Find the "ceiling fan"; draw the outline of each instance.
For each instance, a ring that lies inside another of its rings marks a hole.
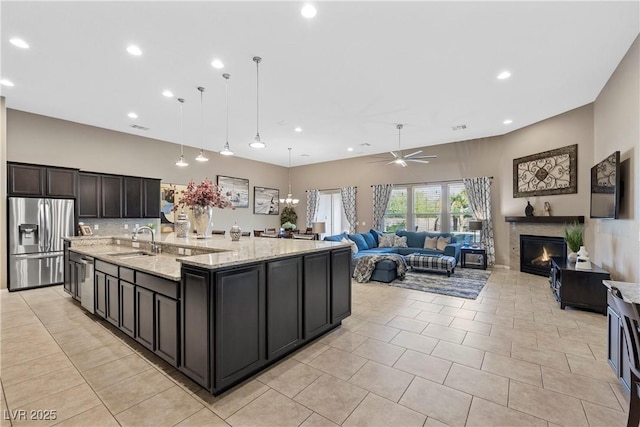
[[[398,164],[403,167],[407,167],[407,162],[421,163],[426,164],[430,162],[423,159],[436,158],[438,157],[436,155],[432,155],[418,156],[418,154],[422,153],[422,149],[409,154],[403,155],[401,148],[401,131],[403,128],[403,124],[397,124],[396,127],[398,130],[398,151],[391,151],[390,153],[393,157],[390,162],[388,158],[382,160],[378,160],[377,162],[388,161],[387,165],[390,164]]]

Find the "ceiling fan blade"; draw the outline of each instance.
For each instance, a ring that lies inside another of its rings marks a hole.
[[[430,162],[426,160],[424,160],[408,159],[405,160],[418,163],[421,163],[426,164]]]
[[[403,159],[400,163],[402,166],[403,167],[407,167],[407,164]]]
[[[421,153],[422,151],[423,150],[418,150],[420,151],[417,151],[413,153],[406,155],[405,158],[408,158]]]
[[[422,156],[412,157],[415,159],[420,159],[433,158],[437,158],[437,155],[424,155],[426,156]]]
[[[398,162],[395,160],[393,160],[385,164],[388,165],[393,164]]]
[[[382,159],[366,162],[369,163],[375,163],[386,162],[390,160],[387,158],[383,159]]]
[[[398,155],[394,152],[392,151],[390,152],[391,154],[394,158],[398,158]]]

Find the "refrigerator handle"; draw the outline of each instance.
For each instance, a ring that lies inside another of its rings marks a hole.
[[[47,252],[51,250],[51,240],[50,242],[51,236],[52,217],[51,208],[51,202],[49,199],[45,199],[45,231],[44,229],[45,237],[44,235],[45,248],[44,248]]]
[[[45,200],[41,198],[38,202],[38,238],[39,240],[38,245],[41,252],[46,252],[45,243],[46,240],[45,235],[46,222],[45,219],[46,212],[45,211]]]

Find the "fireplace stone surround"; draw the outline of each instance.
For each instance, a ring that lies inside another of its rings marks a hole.
[[[510,251],[509,268],[520,272],[520,235],[532,235],[556,237],[564,237],[564,225],[575,222],[584,223],[584,216],[556,216],[512,217],[506,216],[505,221],[510,223],[509,244]]]

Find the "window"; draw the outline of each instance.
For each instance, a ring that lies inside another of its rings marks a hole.
[[[383,220],[383,230],[392,232],[401,229],[420,231],[450,232],[457,235],[461,235],[466,240],[472,237],[473,233],[468,231],[468,221],[474,219],[463,182],[455,182],[424,184],[401,187],[394,187],[391,194],[389,206]]]
[[[441,223],[442,213],[442,184],[431,184],[424,186],[417,186],[413,188],[413,223],[415,231],[439,231],[443,228]]]
[[[325,222],[325,233],[328,235],[335,235],[350,230],[349,223],[346,218],[342,204],[340,192],[339,190],[334,190],[330,191],[321,191],[319,195],[319,202],[318,209],[316,213],[315,221],[321,221]]]
[[[382,227],[384,232],[394,232],[398,230],[406,229],[407,226],[408,196],[406,187],[397,187],[392,189],[388,208],[383,219]]]

